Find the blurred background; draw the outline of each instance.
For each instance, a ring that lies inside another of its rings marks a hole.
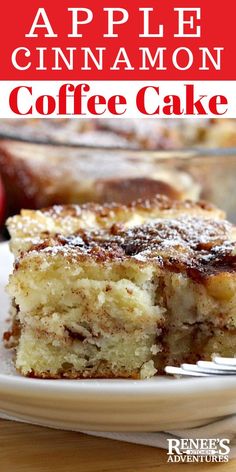
[[[149,198],[159,193],[174,199],[205,199],[224,209],[232,221],[236,222],[234,208],[236,197],[236,119],[104,119],[0,119],[0,215],[1,235],[5,234],[4,223],[8,216],[17,213],[23,208],[41,208],[55,204],[97,202],[114,202],[129,203],[138,198]]]

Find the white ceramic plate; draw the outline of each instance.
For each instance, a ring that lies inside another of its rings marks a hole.
[[[37,424],[59,428],[78,430],[103,431],[154,431],[179,429],[204,424],[217,417],[236,413],[236,377],[225,377],[182,379],[177,380],[161,377],[143,381],[120,380],[44,380],[23,378],[16,373],[11,358],[11,353],[4,349],[1,340],[0,349],[0,416],[8,416]],[[7,315],[9,303],[8,298],[4,290],[12,264],[12,260],[6,243],[0,243],[0,328],[2,333]]]

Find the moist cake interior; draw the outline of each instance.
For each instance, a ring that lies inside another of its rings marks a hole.
[[[223,213],[205,204],[177,203],[159,197],[152,201],[138,202],[130,206],[76,207],[54,208],[40,212],[30,212],[9,220],[9,229],[12,235],[12,248],[16,256],[15,268],[10,280],[8,289],[12,299],[13,321],[12,330],[5,334],[5,342],[16,350],[16,367],[23,375],[52,378],[71,378],[120,377],[145,378],[163,372],[163,367],[170,363],[176,365],[183,361],[194,362],[200,358],[209,359],[213,353],[230,356],[234,356],[236,349],[235,327],[236,277],[235,227],[223,219]],[[93,217],[86,221],[90,213]]]

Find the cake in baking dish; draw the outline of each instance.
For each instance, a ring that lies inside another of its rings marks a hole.
[[[139,201],[128,206],[116,205],[94,205],[55,207],[40,211],[25,211],[8,221],[8,227],[11,234],[11,247],[16,259],[13,273],[10,278],[8,290],[12,299],[12,327],[4,336],[6,344],[16,350],[16,369],[26,376],[49,378],[146,378],[162,372],[165,364],[178,364],[183,361],[194,362],[200,357],[208,360],[213,352],[231,356],[236,353],[236,293],[236,263],[235,228],[224,219],[224,214],[219,210],[203,203],[175,202],[163,197],[157,197],[151,200]]]
[[[0,140],[0,174],[3,180],[7,195],[8,215],[16,214],[23,208],[36,209],[57,204],[96,202],[100,203],[116,201],[120,203],[128,203],[139,198],[149,198],[158,193],[163,194],[173,199],[199,199],[200,185],[187,173],[180,169],[175,169],[169,164],[156,161],[148,155],[142,156],[116,151],[92,150],[46,145],[40,145],[15,141]]]
[[[11,138],[44,143],[55,143],[71,145],[121,148],[158,150],[183,149],[187,147],[205,147],[212,148],[236,146],[236,125],[235,120],[231,118],[227,119],[187,118],[183,120],[176,118],[171,119],[166,118],[132,119],[101,118],[97,119],[65,118],[50,118],[46,120],[41,118],[28,118],[14,119],[0,119],[0,135]]]

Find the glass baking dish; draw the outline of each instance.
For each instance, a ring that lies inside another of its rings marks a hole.
[[[84,203],[88,201],[95,201],[99,203],[115,201],[125,203],[140,197],[145,198],[150,197],[157,193],[162,193],[172,198],[183,199],[203,199],[216,205],[226,211],[228,217],[231,221],[236,223],[235,203],[236,199],[236,149],[232,148],[225,149],[197,150],[157,151],[122,149],[106,149],[102,147],[71,146],[42,144],[12,139],[3,136],[0,140],[0,172],[5,183],[8,205],[8,214],[17,213],[22,207],[29,208],[37,208],[64,203]]]
[[[22,117],[17,119],[0,119],[0,137],[40,143],[86,147],[96,147],[116,149],[135,149],[158,150],[204,148],[208,149],[236,147],[236,119],[212,119],[190,118],[180,119],[176,118],[170,119],[159,119],[151,118],[147,119],[107,118],[94,119],[64,118],[53,119],[29,118]]]

